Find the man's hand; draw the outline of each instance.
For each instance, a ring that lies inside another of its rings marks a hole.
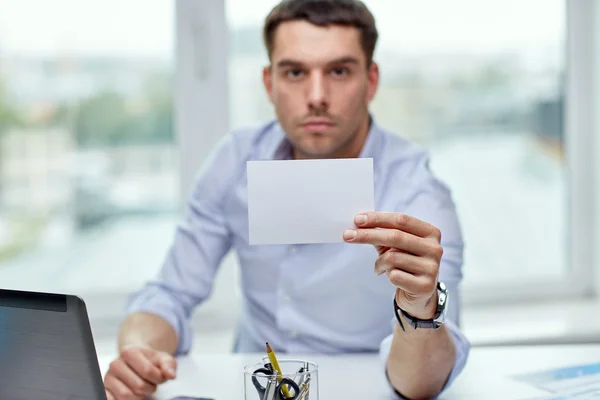
[[[124,348],[119,357],[111,363],[104,380],[104,384],[106,392],[107,400],[142,400],[156,391],[158,385],[176,377],[176,368],[177,364],[175,358],[169,354],[144,346],[134,346],[132,345]]]
[[[342,234],[345,241],[351,243],[363,243],[373,245],[378,252],[379,256],[375,264],[375,272],[379,275],[386,273],[391,283],[397,287],[396,298],[398,306],[414,317],[422,319],[430,319],[434,317],[437,303],[437,283],[439,268],[443,250],[441,244],[441,233],[439,229],[419,219],[400,213],[370,212],[357,214],[354,221],[358,228],[348,229]]]

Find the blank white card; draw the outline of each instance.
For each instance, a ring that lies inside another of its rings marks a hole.
[[[247,161],[249,229],[249,241],[251,245],[323,243],[343,242],[342,236],[345,229],[355,226],[353,221],[356,213],[374,210],[373,158],[353,158],[343,159]]]

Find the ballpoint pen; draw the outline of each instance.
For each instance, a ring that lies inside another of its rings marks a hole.
[[[297,372],[296,371],[296,376],[294,379],[294,380],[299,386],[304,382],[306,374],[305,376],[305,372],[306,372],[304,365],[302,368],[301,366]]]
[[[274,376],[270,378],[269,379],[265,388],[264,397],[260,400],[277,400],[278,384],[277,380],[275,376]]]
[[[310,378],[309,367],[309,362],[305,361],[303,366],[305,374],[304,377],[303,381],[306,381],[308,377],[309,378]]]
[[[306,378],[305,382],[304,383],[304,387],[306,391],[306,392],[304,396],[304,400],[308,400],[309,398],[310,392],[309,394],[310,386],[311,377],[310,373],[309,373]]]
[[[300,400],[307,400],[308,398],[308,390],[305,386],[300,392],[297,399]]]
[[[300,385],[302,388],[299,393],[297,397],[297,400],[308,400],[309,392],[309,384],[311,379],[310,376],[306,376],[308,377]]]

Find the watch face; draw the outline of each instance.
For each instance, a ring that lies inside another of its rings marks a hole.
[[[446,292],[440,292],[438,296],[438,309],[439,315],[433,320],[436,322],[440,325],[445,321],[446,312],[447,308],[447,304],[449,299],[448,293]],[[444,288],[445,290],[445,286],[441,286]]]
[[[444,305],[446,303],[447,295],[446,293],[440,293],[439,296],[438,301],[438,305]]]

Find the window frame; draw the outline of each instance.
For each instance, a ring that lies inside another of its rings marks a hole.
[[[176,40],[174,102],[176,140],[178,144],[180,155],[181,189],[182,206],[188,197],[197,173],[215,145],[229,132],[229,82],[228,67],[229,33],[226,18],[224,0],[176,0]]]
[[[595,176],[595,158],[600,152],[594,148],[594,134],[596,130],[594,112],[596,94],[590,88],[590,82],[597,81],[594,59],[600,57],[600,51],[596,42],[600,42],[593,26],[600,21],[599,14],[600,7],[594,0],[574,1],[565,0],[566,24],[565,59],[565,113],[564,117],[565,172],[568,208],[565,212],[568,218],[567,269],[566,274],[556,279],[542,279],[522,280],[508,284],[489,284],[463,287],[462,301],[467,305],[486,305],[558,300],[563,299],[587,298],[595,293],[594,277],[596,268],[594,247],[597,242],[597,228],[600,224],[594,222],[595,208],[594,190]]]

